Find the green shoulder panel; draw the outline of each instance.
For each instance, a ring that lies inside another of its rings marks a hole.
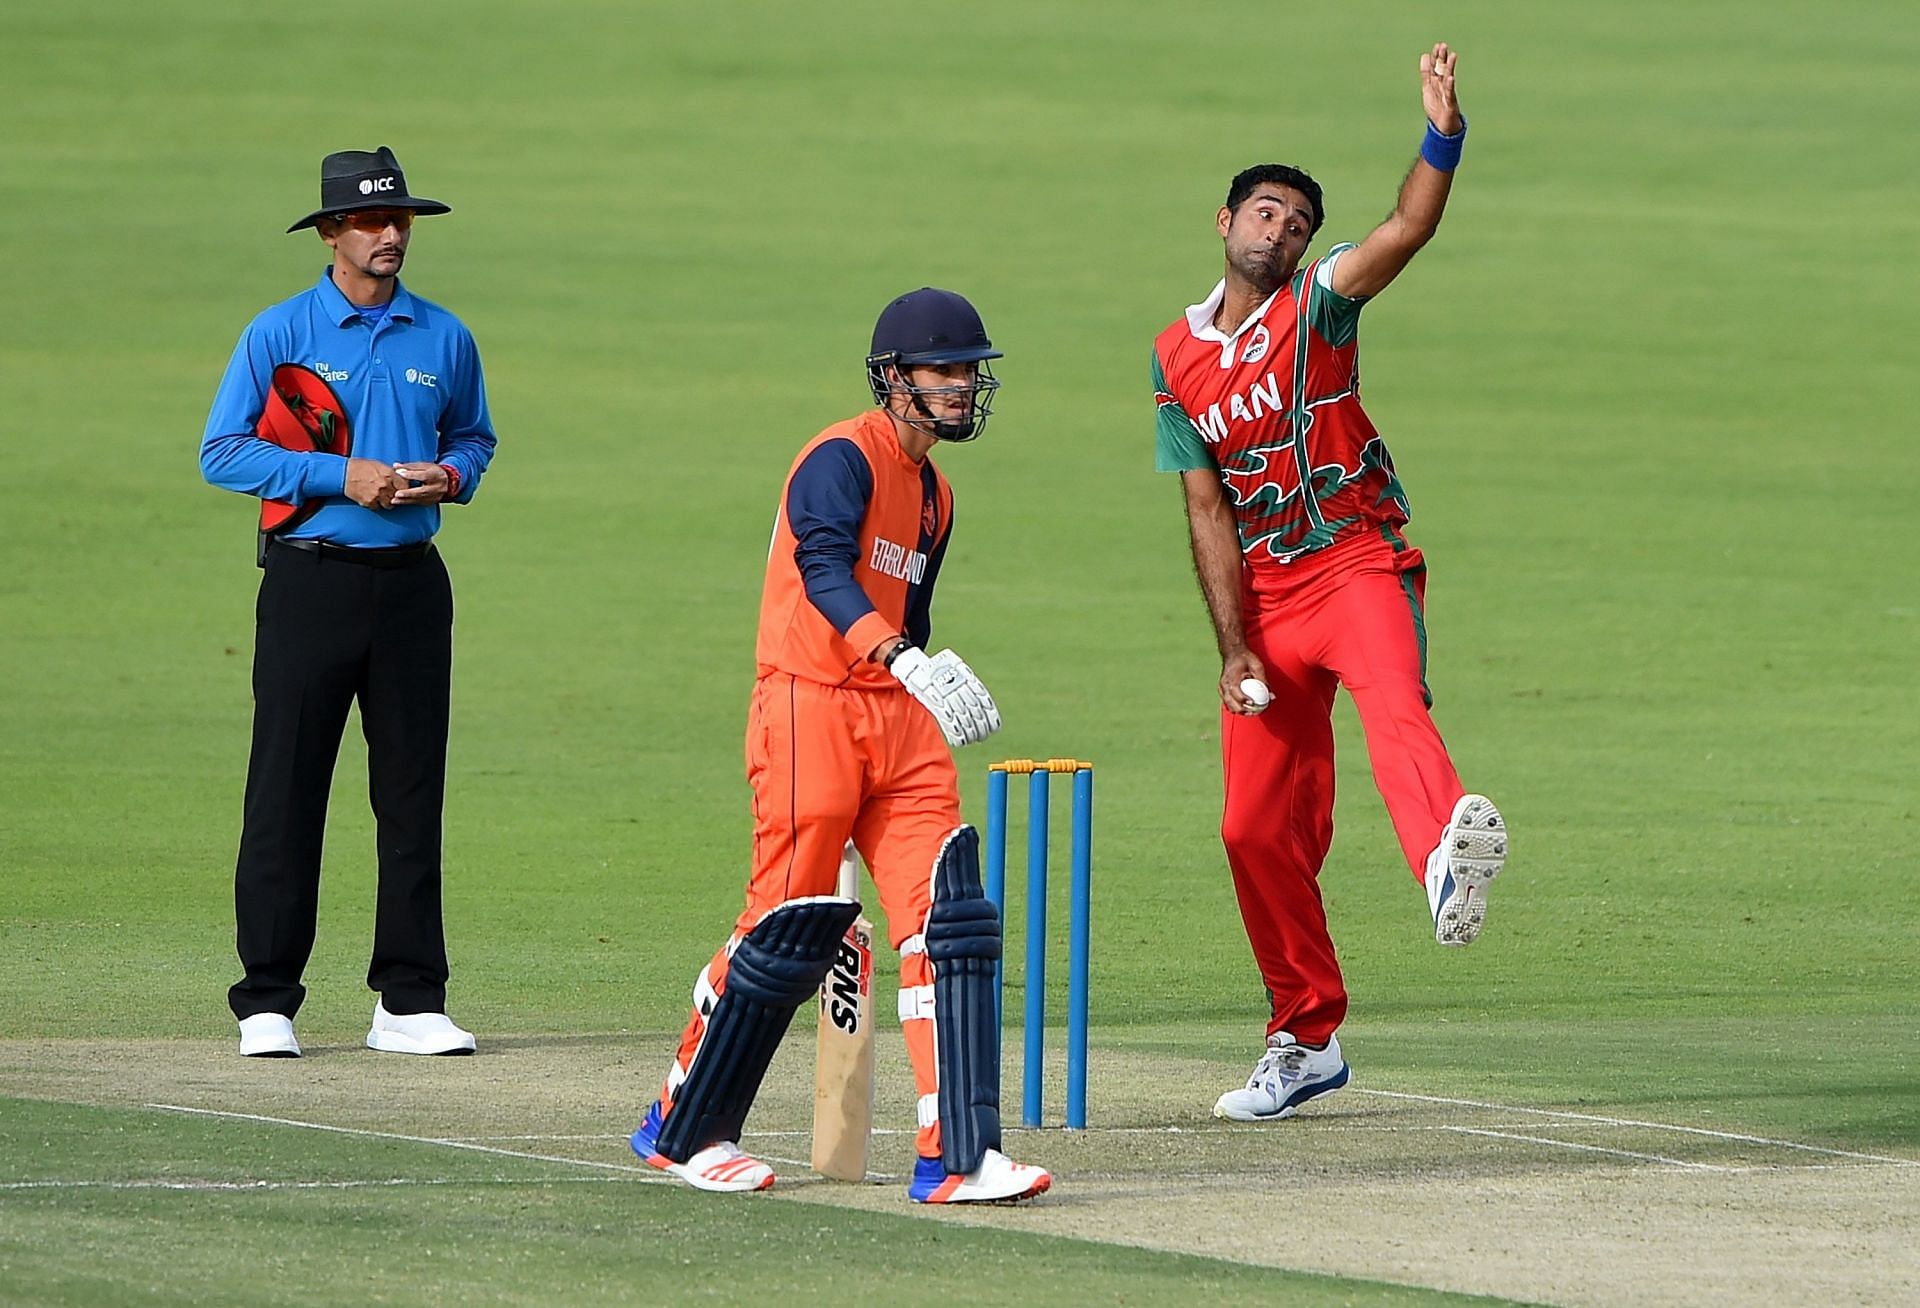
[[[1190,417],[1170,391],[1156,346],[1152,353],[1152,377],[1156,407],[1156,472],[1176,472],[1216,468],[1216,464]]]
[[[1314,333],[1336,349],[1350,344],[1357,334],[1360,311],[1368,301],[1364,298],[1352,299],[1336,294],[1324,283],[1314,288],[1309,324]],[[1322,259],[1322,264],[1356,247],[1351,242],[1333,246]],[[1316,267],[1316,275],[1322,270]]]

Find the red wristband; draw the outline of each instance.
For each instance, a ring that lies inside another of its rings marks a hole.
[[[457,497],[460,489],[461,481],[459,472],[453,465],[442,462],[439,466],[446,472],[448,480],[448,487],[445,495],[446,499],[451,500]]]

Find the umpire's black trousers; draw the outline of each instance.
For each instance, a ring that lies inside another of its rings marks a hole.
[[[253,686],[255,713],[235,888],[237,948],[246,975],[228,994],[236,1018],[271,1012],[293,1017],[306,995],[300,980],[314,944],[323,837],[332,776],[350,706],[357,697],[367,746],[371,804],[377,823],[378,893],[369,983],[393,1014],[444,1011],[448,971],[441,905],[441,851],[451,668],[452,594],[446,569],[432,545],[393,551],[308,550],[277,541],[267,549],[257,605]]]

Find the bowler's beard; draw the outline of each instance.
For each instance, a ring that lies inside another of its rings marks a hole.
[[[1246,247],[1237,252],[1229,251],[1228,261],[1235,274],[1244,282],[1264,295],[1270,295],[1288,280],[1294,270],[1286,265],[1286,254],[1280,246],[1265,250],[1255,247]]]

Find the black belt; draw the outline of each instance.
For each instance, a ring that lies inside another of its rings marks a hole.
[[[434,550],[431,540],[412,545],[380,548],[349,547],[310,539],[289,539],[275,536],[271,538],[271,545],[303,552],[324,561],[349,563],[379,568],[398,568],[414,566],[424,562]]]

